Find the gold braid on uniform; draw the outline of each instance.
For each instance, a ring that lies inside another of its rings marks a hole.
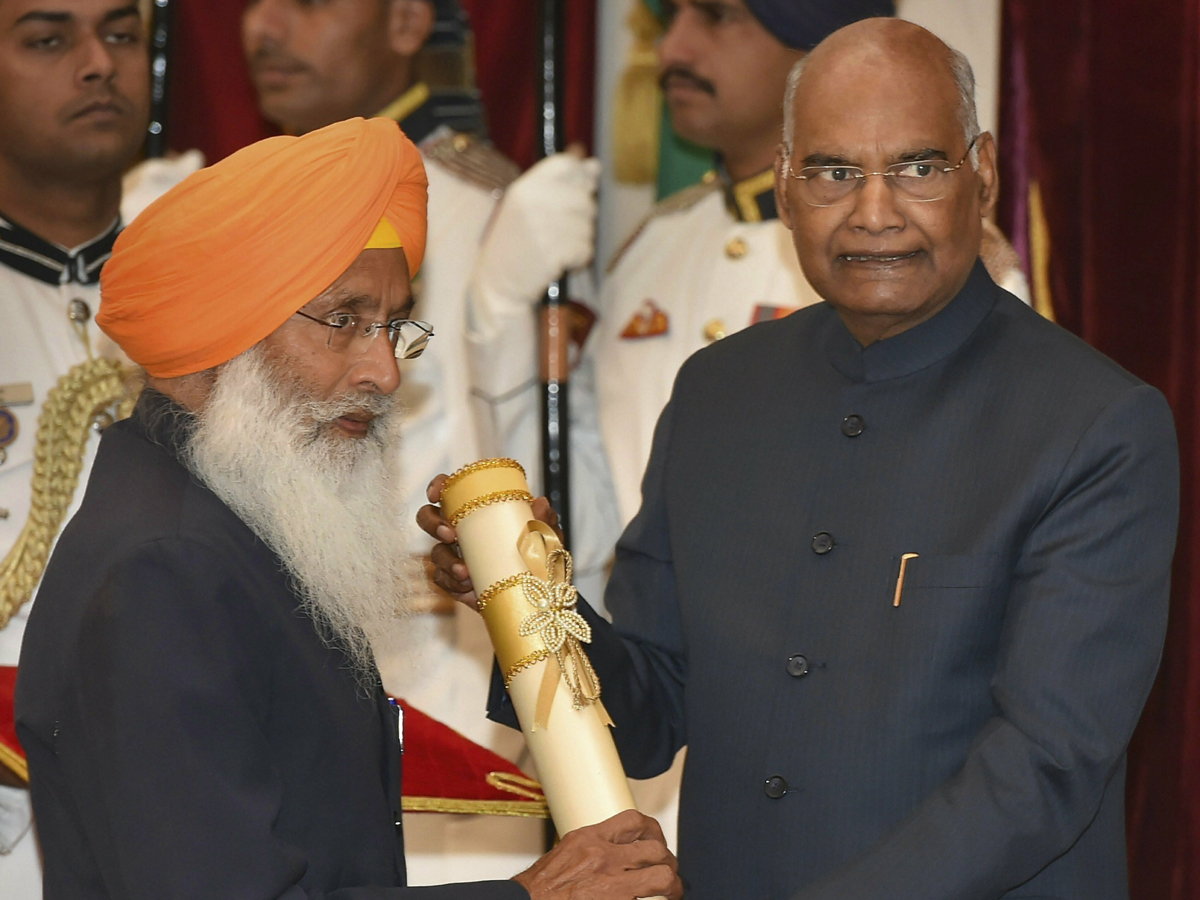
[[[13,614],[30,598],[44,571],[53,542],[63,522],[77,487],[88,437],[93,424],[113,414],[109,410],[115,407],[115,419],[126,418],[131,414],[139,389],[134,376],[114,360],[94,359],[73,366],[48,393],[39,417],[34,454],[31,502],[28,518],[16,542],[0,564],[0,628],[5,627]]]
[[[428,140],[421,145],[421,150],[427,159],[434,161],[461,179],[489,193],[502,193],[520,173],[520,168],[492,146],[475,136],[455,132],[451,132],[435,139]]]
[[[722,188],[716,172],[710,169],[699,183],[683,188],[657,202],[612,256],[605,269],[606,274],[610,274],[623,257],[654,219],[661,216],[688,210],[702,201],[710,194]]]

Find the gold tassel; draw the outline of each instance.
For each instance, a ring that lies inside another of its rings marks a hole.
[[[1039,183],[1035,180],[1029,187],[1029,233],[1034,307],[1039,313],[1052,322],[1056,321],[1052,298],[1050,275],[1050,265],[1051,247],[1049,227],[1045,215]]]
[[[635,38],[614,99],[613,142],[615,179],[621,184],[653,184],[657,177],[660,136],[661,92],[658,83],[655,44],[661,33],[661,24],[645,4],[638,0],[626,23]]]

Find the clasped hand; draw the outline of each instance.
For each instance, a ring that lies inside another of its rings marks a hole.
[[[433,581],[457,599],[472,608],[476,606],[477,598],[469,571],[458,550],[456,531],[444,517],[439,506],[442,487],[448,476],[443,474],[436,477],[428,487],[427,494],[430,504],[423,507],[417,513],[416,521],[421,529],[439,542],[431,550],[430,557],[436,568]],[[544,496],[534,499],[532,507],[535,518],[551,526],[562,537],[557,515]]]

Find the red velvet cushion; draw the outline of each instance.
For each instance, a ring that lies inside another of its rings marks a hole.
[[[545,807],[540,787],[525,776],[517,766],[401,700],[404,713],[404,755],[402,773],[402,792],[405,810],[417,810],[545,816]],[[506,784],[510,789],[504,790],[496,784]]]

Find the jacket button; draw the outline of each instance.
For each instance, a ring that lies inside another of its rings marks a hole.
[[[765,780],[764,787],[764,791],[767,797],[774,799],[780,799],[788,792],[788,785],[786,781],[782,776],[774,775]]]
[[[852,414],[845,417],[842,421],[841,426],[841,430],[844,435],[848,437],[856,437],[862,433],[865,429],[865,421],[862,416],[856,414]]]
[[[811,545],[813,552],[819,555],[824,555],[831,551],[834,546],[834,541],[831,535],[826,532],[820,532],[813,537]]]
[[[786,666],[788,674],[794,677],[801,677],[807,674],[809,670],[809,663],[805,656],[797,653],[789,658]]]

